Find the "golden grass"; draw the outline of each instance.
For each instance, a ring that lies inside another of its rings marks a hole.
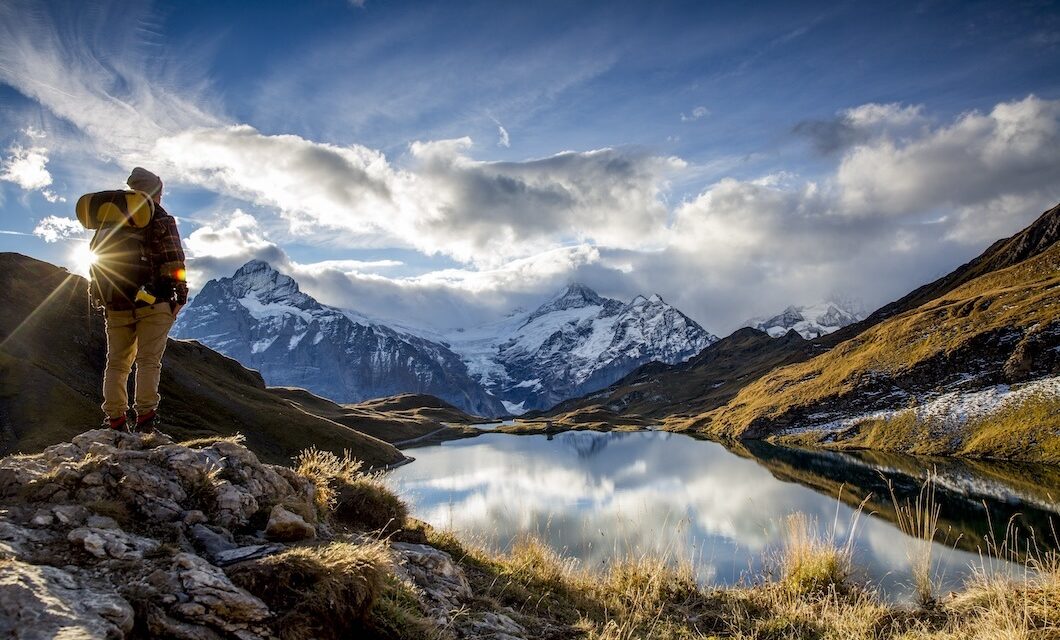
[[[828,434],[808,431],[793,437],[779,437],[777,441],[789,444],[806,444],[838,449],[866,449],[903,452],[919,455],[953,455],[965,457],[989,457],[1053,463],[1060,462],[1060,397],[1044,393],[1037,393],[1005,404],[991,412],[960,424],[942,425],[936,420],[919,415],[914,406],[886,417],[865,419],[832,438]]]
[[[965,434],[960,454],[974,456],[989,455],[1012,458],[1029,451],[1033,452],[1036,460],[1054,463],[1060,462],[1060,397],[1044,394],[1037,394],[1004,406],[997,411],[972,421],[962,429]]]
[[[321,513],[330,513],[334,507],[337,499],[338,483],[349,483],[356,480],[363,465],[360,461],[352,457],[349,451],[345,451],[342,457],[330,452],[313,447],[302,452],[295,458],[295,471],[314,485],[314,494],[316,505]]]
[[[556,552],[538,537],[522,537],[500,554],[464,542],[450,532],[425,528],[429,543],[450,553],[465,571],[478,598],[476,606],[492,610],[507,606],[532,637],[583,637],[593,640],[724,638],[747,640],[801,640],[807,638],[835,640],[954,640],[958,638],[1041,639],[1060,637],[1060,560],[1055,553],[1030,553],[1018,541],[1012,524],[1003,543],[990,542],[990,548],[961,592],[938,598],[929,545],[936,535],[939,510],[930,479],[913,503],[894,503],[902,528],[919,543],[911,554],[916,603],[889,604],[874,587],[858,581],[852,545],[862,509],[856,508],[845,538],[839,539],[837,522],[828,530],[803,514],[793,514],[785,520],[785,540],[774,553],[770,572],[730,588],[697,585],[691,564],[666,551],[661,554],[631,554],[593,572]]]
[[[386,485],[379,474],[361,472],[362,464],[347,452],[342,456],[312,448],[302,452],[296,459],[296,473],[310,481],[314,488],[314,502],[320,515],[332,518],[333,522],[356,529],[389,533],[404,527],[408,513],[407,507]]]
[[[935,478],[930,474],[927,481],[923,484],[915,502],[900,502],[894,494],[893,486],[888,483],[892,501],[895,507],[896,517],[896,524],[901,531],[911,538],[907,551],[911,566],[914,589],[920,604],[926,608],[935,604],[936,578],[932,562],[933,546],[938,529],[938,524],[941,508],[935,499]]]
[[[722,437],[739,436],[783,427],[821,403],[837,399],[867,385],[880,376],[898,378],[935,358],[952,358],[977,339],[993,333],[1031,331],[1034,326],[1048,326],[1060,311],[1060,243],[1040,255],[1011,267],[982,276],[925,305],[889,319],[811,360],[781,367],[743,388],[728,404],[716,410],[688,418],[684,422]],[[1021,457],[1023,441],[1013,440],[1000,427],[989,429],[983,426],[982,437],[968,445],[969,451],[984,455],[1006,453]],[[1049,439],[1054,448],[1057,441],[1054,428]],[[1034,430],[1043,436],[1047,429]]]
[[[190,448],[205,448],[213,445],[219,442],[225,442],[238,445],[245,445],[246,437],[242,434],[238,432],[227,436],[219,434],[182,441],[178,445]]]
[[[390,561],[388,550],[383,542],[370,542],[359,544],[336,542],[324,546],[293,548],[276,555],[235,565],[225,570],[233,582],[263,600],[277,616],[273,626],[282,640],[336,640],[353,636],[364,627],[366,617],[383,589]]]
[[[837,544],[834,530],[822,536],[817,522],[800,513],[789,514],[785,521],[785,544],[777,562],[781,577],[781,584],[795,594],[802,595],[816,594],[845,590],[852,571],[852,552],[853,536],[848,536],[847,542],[841,546]]]
[[[332,513],[334,521],[353,527],[386,533],[400,529],[404,526],[408,513],[406,505],[387,487],[378,474],[359,474],[351,479],[344,478],[337,481],[335,504]]]

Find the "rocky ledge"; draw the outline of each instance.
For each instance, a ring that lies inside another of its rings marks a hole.
[[[409,606],[453,637],[517,638],[526,635],[518,624],[501,612],[467,613],[472,594],[462,570],[446,553],[400,533],[383,536],[342,526],[324,514],[317,485],[291,468],[265,464],[235,439],[179,444],[162,435],[134,435],[96,429],[34,455],[11,456],[0,460],[0,636],[16,638],[169,638],[195,640],[376,636],[369,618],[381,583],[397,583]],[[314,622],[308,608],[316,598],[335,619]]]

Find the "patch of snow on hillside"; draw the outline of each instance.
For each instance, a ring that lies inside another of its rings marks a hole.
[[[816,424],[810,424],[787,430],[788,434],[811,431],[830,432],[841,431],[866,420],[889,419],[910,410],[915,411],[918,420],[939,424],[946,428],[958,427],[971,420],[986,417],[1011,405],[1019,403],[1036,396],[1060,396],[1060,376],[1052,376],[1013,387],[1003,384],[996,385],[975,391],[955,391],[918,397],[913,408],[904,408],[869,412]],[[818,414],[818,418],[826,417]]]

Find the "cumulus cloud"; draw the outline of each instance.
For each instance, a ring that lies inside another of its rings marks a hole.
[[[961,116],[952,124],[935,129],[918,138],[899,140],[884,136],[850,150],[842,160],[835,177],[844,211],[850,215],[905,215],[928,212],[940,207],[969,207],[1009,194],[1037,197],[1040,202],[1055,198],[1057,193],[1056,178],[1060,169],[1060,101],[1050,101],[1031,96],[1022,100],[998,104],[988,113],[971,112]]]
[[[48,243],[52,243],[72,238],[81,238],[85,236],[87,232],[81,224],[75,219],[51,215],[46,217],[39,221],[32,233]]]
[[[818,152],[827,155],[845,150],[885,133],[893,135],[911,133],[926,124],[922,105],[904,105],[897,103],[870,103],[838,111],[834,118],[823,120],[806,120],[798,122],[793,129],[794,133],[806,137]]]
[[[52,177],[46,166],[48,161],[47,149],[39,147],[26,148],[16,144],[8,149],[8,156],[0,165],[0,180],[12,182],[25,190],[31,191],[43,189],[52,184]]]
[[[246,125],[222,128],[194,129],[159,140],[155,152],[173,165],[182,179],[279,209],[297,236],[342,230],[344,240],[353,246],[405,246],[482,266],[494,266],[516,257],[533,255],[562,242],[585,242],[614,247],[644,247],[663,238],[668,210],[664,198],[667,176],[685,165],[682,161],[634,150],[604,149],[585,152],[565,152],[535,161],[495,163],[477,161],[466,155],[472,141],[468,138],[412,143],[409,151],[411,167],[394,167],[382,153],[359,145],[340,147],[289,135],[267,136]]]
[[[240,231],[240,251],[204,250],[195,255],[234,255],[226,264],[229,274],[245,257],[272,257],[329,303],[418,323],[473,324],[517,305],[530,306],[574,278],[619,297],[658,292],[715,331],[724,334],[750,315],[774,313],[788,305],[822,299],[840,290],[879,305],[968,259],[993,239],[1013,232],[1060,197],[1050,178],[1060,167],[1051,146],[1058,121],[1057,104],[1033,98],[998,105],[988,114],[966,113],[949,123],[932,127],[920,107],[865,105],[844,111],[845,120],[866,133],[865,138],[847,149],[832,172],[811,180],[783,170],[750,180],[723,179],[673,207],[664,200],[666,174],[682,169],[678,160],[619,150],[574,152],[518,163],[484,163],[469,157],[470,139],[413,143],[405,168],[363,150],[349,155],[293,136],[276,141],[251,130],[238,131],[262,144],[288,144],[306,149],[305,157],[333,153],[340,159],[317,167],[294,153],[286,154],[301,178],[285,186],[292,210],[306,203],[298,189],[314,181],[313,172],[355,175],[360,180],[377,180],[382,224],[378,230],[427,253],[440,251],[469,261],[470,267],[432,271],[413,277],[392,277],[359,263],[296,264],[256,229],[234,218],[226,232]],[[341,195],[298,214],[322,227],[353,230],[358,211],[343,204]],[[249,187],[242,181],[227,186],[270,202],[268,179]],[[933,169],[951,163],[976,177],[940,180]],[[473,257],[476,250],[488,254],[500,246],[493,262]],[[231,167],[218,173],[226,179],[242,173]],[[1014,180],[1012,166],[1023,167],[1023,177]],[[970,181],[987,182],[992,188],[972,187]]]

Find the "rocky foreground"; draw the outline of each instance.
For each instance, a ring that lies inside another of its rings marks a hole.
[[[358,637],[388,623],[368,617],[383,581],[400,581],[401,607],[462,637],[523,637],[523,629],[501,612],[451,617],[472,596],[466,578],[447,553],[423,544],[396,541],[401,533],[384,542],[325,516],[330,507],[343,516],[345,524],[387,529],[364,496],[339,496],[322,503],[321,488],[291,468],[264,464],[236,439],[179,444],[162,435],[139,436],[97,429],[30,456],[13,456],[0,460],[0,636],[18,638],[171,638],[187,640]]]
[[[354,460],[314,450],[301,454],[293,468],[264,464],[235,437],[176,443],[166,436],[90,431],[40,453],[0,459],[0,636],[27,640],[139,638],[194,640],[333,640],[355,638],[454,640],[460,638],[629,640],[644,638],[952,640],[959,638],[1053,638],[1060,625],[1060,562],[1053,553],[1029,558],[1019,575],[993,570],[989,559],[961,593],[936,594],[928,555],[924,573],[914,573],[919,604],[897,607],[882,600],[871,585],[859,584],[848,546],[839,546],[806,517],[793,513],[785,523],[790,537],[765,576],[749,576],[746,587],[714,588],[698,585],[689,564],[645,554],[611,560],[606,567],[580,567],[535,539],[517,540],[501,555],[478,549],[406,517],[405,505]]]

